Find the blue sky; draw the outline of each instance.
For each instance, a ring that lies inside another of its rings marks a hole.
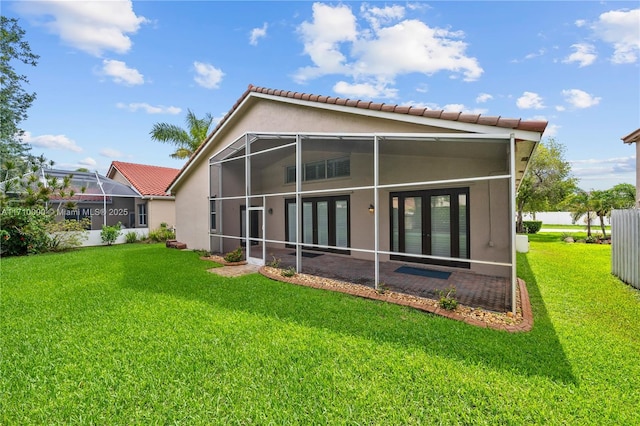
[[[554,137],[567,148],[565,158],[572,162],[573,172],[584,189],[605,189],[621,182],[635,183],[635,147],[623,144],[619,138],[640,127],[640,2],[630,2],[483,2],[323,2],[123,1],[2,1],[2,15],[18,18],[33,52],[41,56],[37,68],[14,65],[31,80],[27,90],[38,93],[23,127],[34,154],[42,154],[56,162],[57,169],[84,167],[104,173],[113,160],[181,168],[184,162],[169,158],[173,147],[150,140],[149,132],[155,122],[182,125],[188,108],[200,116],[210,113],[219,120],[250,85],[390,103],[529,119],[547,119],[549,123],[545,136]]]

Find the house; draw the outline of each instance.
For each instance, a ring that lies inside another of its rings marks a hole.
[[[516,281],[514,204],[515,192],[548,122],[449,112],[269,89],[250,85],[167,188],[176,198],[176,238],[192,248],[224,253],[243,245],[248,262],[263,264],[279,254],[295,254],[297,271],[304,272],[308,257],[326,253],[341,260],[335,268],[349,268],[348,259],[368,260],[376,289],[380,282],[380,267],[388,263],[433,265],[442,270],[459,270],[509,279],[511,303],[515,300]]]
[[[638,158],[640,158],[640,128],[621,138],[624,143],[629,144],[636,143],[636,162],[638,162]],[[640,167],[636,166],[636,193],[637,207],[640,207]]]
[[[170,227],[175,226],[175,197],[165,191],[167,187],[174,179],[180,170],[178,169],[117,161],[113,161],[106,175],[113,180],[129,186],[135,190],[139,197],[136,201],[133,211],[135,213],[132,222],[133,227],[155,229],[159,228],[161,223],[165,223]]]
[[[49,198],[48,208],[56,212],[56,220],[71,220],[90,219],[90,230],[100,230],[103,225],[112,226],[119,223],[126,228],[134,227],[133,220],[134,207],[140,195],[130,187],[95,172],[87,172],[53,169],[39,170],[40,181],[47,185],[52,179],[61,182],[65,179],[69,179],[68,189],[62,192],[56,191]]]

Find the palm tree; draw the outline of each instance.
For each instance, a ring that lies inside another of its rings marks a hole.
[[[592,192],[588,192],[578,188],[573,194],[568,197],[566,204],[572,214],[572,219],[575,224],[581,217],[586,215],[587,233],[588,237],[592,237],[591,230],[591,221],[592,215],[594,215],[597,209],[597,202],[592,195]]]
[[[164,143],[169,143],[176,146],[176,151],[169,156],[173,158],[182,159],[189,158],[198,148],[208,135],[213,121],[212,115],[208,112],[203,118],[199,118],[190,110],[188,110],[186,121],[187,130],[175,125],[167,123],[155,123],[150,133],[152,139]]]

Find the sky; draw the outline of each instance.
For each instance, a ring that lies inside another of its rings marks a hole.
[[[24,142],[32,145],[32,153],[55,161],[57,168],[73,170],[82,167],[105,174],[113,160],[180,168],[186,161],[169,158],[174,147],[151,140],[149,133],[155,123],[163,122],[183,126],[188,109],[200,117],[209,112],[219,121],[250,85],[346,98],[523,119],[549,120],[543,139],[552,137],[565,147],[565,159],[572,163],[572,172],[583,189],[607,189],[618,183],[635,183],[635,146],[625,145],[620,139],[640,127],[640,1],[549,1],[317,2],[309,1],[1,1],[1,15],[17,19],[33,52],[41,56],[35,68],[14,61],[13,67],[30,79],[25,89],[38,95],[21,126],[25,131]]]

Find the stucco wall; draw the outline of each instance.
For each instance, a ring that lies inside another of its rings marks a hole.
[[[413,124],[293,106],[270,101],[262,101],[244,110],[244,114],[218,136],[216,145],[209,147],[176,188],[177,238],[187,243],[190,248],[210,249],[208,236],[210,219],[208,203],[209,187],[208,158],[246,132],[273,132],[398,133],[434,132],[443,133],[448,130]],[[476,259],[506,262],[509,258],[509,231],[508,182],[505,180],[470,184],[471,256]],[[463,176],[477,176],[506,171],[506,148],[503,154],[487,158],[463,158],[456,156],[421,157],[394,152],[381,156],[381,183],[457,178]],[[368,205],[374,202],[373,190],[367,190],[350,193],[351,247],[372,249],[374,216],[368,213]],[[272,193],[294,191],[296,185],[283,183],[285,166],[295,164],[295,158],[291,150],[287,155],[280,154],[266,166],[252,171],[252,187],[255,194],[265,190]],[[373,184],[373,155],[367,152],[349,153],[351,160],[351,178],[331,181],[305,182],[303,189],[308,190],[327,185],[338,187],[364,186]],[[284,197],[268,197],[265,208],[274,210],[267,216],[267,239],[284,240]],[[244,167],[240,163],[235,166],[228,165],[223,175],[223,196],[244,195]],[[380,248],[389,249],[389,191],[381,191],[378,209],[381,216]],[[244,203],[225,201],[225,233],[239,230],[239,206]],[[315,154],[324,159],[341,157],[345,153],[326,151],[322,152],[303,152],[303,162],[313,161]],[[505,276],[510,271],[500,268],[474,265],[473,270]],[[237,187],[226,186],[234,174]],[[219,193],[215,182],[212,194]],[[491,192],[491,208],[489,208],[489,185]],[[354,252],[353,256],[368,256]]]
[[[175,217],[175,201],[172,199],[153,198],[148,200],[148,226],[151,230],[159,228],[161,223],[166,223],[170,229],[174,227],[176,222]]]

